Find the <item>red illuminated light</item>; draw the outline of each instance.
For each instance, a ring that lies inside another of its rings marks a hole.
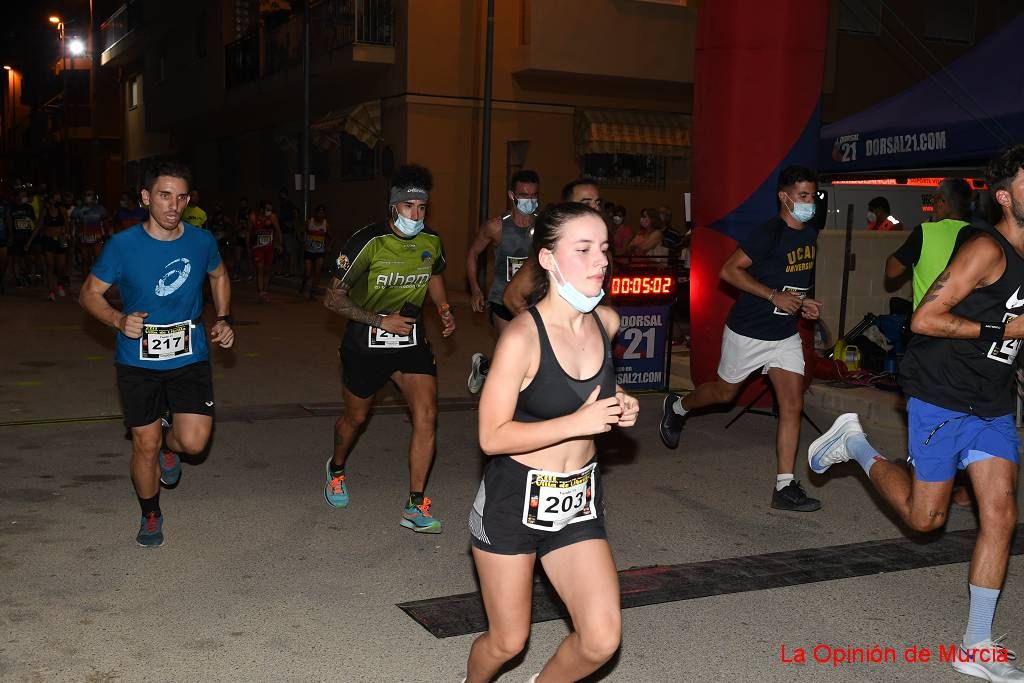
[[[675,290],[675,278],[668,275],[644,275],[642,276],[612,276],[610,284],[610,295],[615,296],[671,296]]]

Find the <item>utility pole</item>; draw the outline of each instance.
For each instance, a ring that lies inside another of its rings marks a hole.
[[[61,20],[58,25],[60,41],[62,61],[62,126],[64,149],[64,179],[63,186],[71,187],[71,171],[69,125],[70,110],[68,103],[68,71],[67,48],[65,38],[65,23]]]
[[[310,215],[309,206],[310,162],[310,137],[311,133],[310,114],[310,87],[311,53],[311,5],[310,0],[306,0],[304,8],[303,29],[304,33],[303,46],[303,76],[304,98],[303,121],[302,185],[303,199],[303,226],[308,225]]]
[[[490,165],[491,147],[492,91],[494,25],[494,0],[488,0],[487,11],[483,110],[483,123],[481,155],[480,193],[478,225],[482,225],[488,218],[489,208]],[[482,289],[486,283],[486,255],[481,253],[478,263],[478,278]]]

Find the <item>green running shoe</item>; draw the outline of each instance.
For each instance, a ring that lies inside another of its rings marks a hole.
[[[332,458],[329,458],[325,466],[326,474],[326,480],[324,488],[324,496],[327,504],[335,508],[343,509],[347,507],[349,503],[349,495],[344,473],[335,475],[331,471],[330,467]]]
[[[431,499],[424,497],[423,503],[415,506],[410,498],[403,512],[403,517],[400,523],[402,526],[410,529],[418,533],[441,533],[442,525],[441,521],[433,517],[430,513],[430,508],[432,503]]]

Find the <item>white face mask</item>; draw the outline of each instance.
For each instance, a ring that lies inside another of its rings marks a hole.
[[[531,215],[535,213],[539,205],[537,198],[517,198],[515,201],[517,210],[522,214],[527,215]]]
[[[561,273],[557,263],[552,253],[552,260],[555,267],[556,283],[561,280],[557,285],[557,293],[578,312],[583,313],[589,313],[597,306],[606,294],[602,288],[596,296],[589,297],[578,290],[575,286],[568,282]]]
[[[623,217],[617,215],[612,217],[612,222],[617,225],[621,225],[623,222]]]
[[[789,210],[794,217],[803,224],[809,221],[815,216],[816,206],[813,202],[805,203],[796,202],[786,195],[787,199],[792,203],[792,206]]]

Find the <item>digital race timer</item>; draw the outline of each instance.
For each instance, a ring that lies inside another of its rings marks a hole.
[[[643,296],[670,297],[675,293],[676,279],[670,275],[622,275],[612,277],[610,281],[609,292],[611,296]]]

